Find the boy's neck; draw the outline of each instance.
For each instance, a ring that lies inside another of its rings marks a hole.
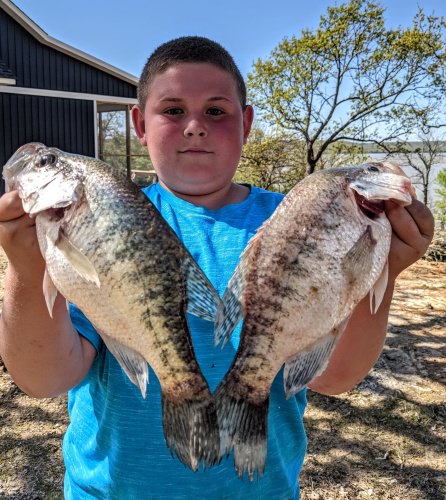
[[[239,184],[233,183],[223,189],[214,192],[196,195],[178,192],[173,190],[160,181],[161,186],[168,191],[176,196],[197,206],[203,206],[212,210],[217,210],[225,206],[242,202],[249,196],[250,190],[248,186]]]

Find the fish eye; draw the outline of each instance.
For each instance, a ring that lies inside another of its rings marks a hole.
[[[40,160],[40,166],[42,167],[51,165],[55,163],[56,161],[56,156],[53,154],[47,154],[43,156],[42,156]]]
[[[372,166],[374,165],[370,166],[369,166],[367,170],[371,172],[380,172],[379,168],[376,166]]]

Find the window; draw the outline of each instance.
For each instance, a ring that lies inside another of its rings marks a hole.
[[[115,103],[101,103],[97,102],[98,120],[98,155],[101,160],[118,167],[130,178],[139,185],[146,185],[157,180],[146,149],[140,145],[132,124],[130,116],[130,111],[131,105]]]

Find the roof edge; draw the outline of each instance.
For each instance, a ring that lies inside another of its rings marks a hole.
[[[126,81],[131,84],[137,85],[139,80],[137,77],[88,54],[54,38],[49,35],[44,31],[10,0],[0,0],[0,7],[34,37],[39,41],[44,44],[90,65],[92,65],[114,76]]]

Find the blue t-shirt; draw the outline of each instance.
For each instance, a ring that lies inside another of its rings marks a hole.
[[[290,499],[299,497],[298,478],[306,450],[306,438],[302,421],[307,396],[303,390],[293,398],[285,399],[281,371],[272,385],[268,421],[268,442],[266,468],[263,476],[251,482],[246,477],[239,479],[234,468],[233,457],[223,458],[219,465],[195,472],[187,468],[176,458],[172,458],[164,440],[159,382],[154,372],[150,369],[146,400],[142,398],[139,389],[131,383],[89,322],[76,307],[70,306],[71,317],[76,329],[96,347],[98,354],[92,367],[83,381],[69,392],[69,408],[70,422],[63,443],[63,451],[66,468],[65,483],[65,495],[67,499],[253,499]],[[186,246],[221,296],[249,239],[253,236],[258,228],[272,213],[284,196],[253,187],[250,194],[243,202],[214,210],[198,207],[174,196],[156,183],[143,190]],[[196,357],[212,391],[216,388],[230,366],[239,341],[240,325],[224,348],[213,346],[213,323],[188,314],[188,319]]]

